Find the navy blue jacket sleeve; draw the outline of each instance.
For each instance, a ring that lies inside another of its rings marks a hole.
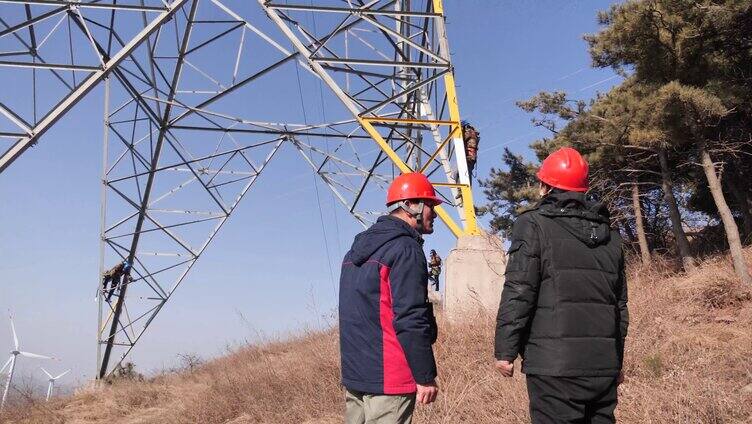
[[[398,339],[405,353],[406,359],[417,384],[426,384],[434,381],[437,375],[436,366],[431,344],[436,340],[437,328],[432,306],[427,299],[427,284],[428,278],[427,265],[424,253],[416,243],[414,247],[408,244],[400,246],[390,268],[390,278],[392,301],[394,316],[393,325]]]
[[[495,358],[501,360],[514,361],[523,348],[522,344],[526,333],[531,316],[537,304],[538,292],[541,283],[540,270],[540,246],[539,233],[536,224],[530,215],[523,214],[518,218],[513,227],[511,244],[509,250],[509,257],[505,273],[505,281],[498,312],[495,339]]]

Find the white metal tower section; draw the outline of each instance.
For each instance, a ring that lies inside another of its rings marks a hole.
[[[240,203],[281,148],[294,148],[353,217],[365,226],[383,212],[383,191],[398,173],[414,171],[427,174],[449,206],[436,211],[455,236],[477,232],[441,0],[329,0],[285,2],[230,0],[35,0],[0,0],[0,82],[9,89],[0,92],[0,173],[17,159],[82,98],[98,86],[105,92],[102,186],[100,276],[120,262],[131,264],[104,285],[97,281],[99,301],[98,376],[105,377],[128,355]],[[304,99],[319,98],[320,110],[306,114]]]

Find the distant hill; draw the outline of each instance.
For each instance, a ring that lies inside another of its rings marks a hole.
[[[678,275],[658,257],[651,270],[633,264],[629,270],[631,323],[626,356],[627,381],[621,388],[617,415],[620,423],[752,423],[752,296],[736,280],[728,257],[716,257],[705,261],[695,273]],[[162,375],[142,381],[123,381],[100,388],[82,388],[70,397],[58,398],[47,404],[34,399],[27,399],[0,417],[4,423],[342,423],[343,397],[339,382],[339,365],[336,329],[324,332],[309,333],[289,341],[247,347],[193,369]],[[524,375],[517,373],[511,381],[501,378],[492,369],[493,317],[481,317],[466,324],[452,326],[440,319],[440,337],[436,346],[441,392],[437,403],[427,408],[418,408],[417,423],[528,423]],[[752,262],[752,247],[745,251],[748,262]]]

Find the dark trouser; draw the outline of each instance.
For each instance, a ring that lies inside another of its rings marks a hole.
[[[472,177],[475,166],[476,163],[473,161],[467,161],[469,179],[470,181],[470,185],[472,185]],[[459,184],[459,170],[455,170],[454,173],[455,182]]]
[[[468,168],[468,172],[470,177],[471,185],[472,183],[472,177],[473,173],[476,163],[476,161],[468,160],[467,162]]]
[[[615,423],[614,413],[617,403],[617,377],[556,377],[536,375],[526,375],[530,405],[530,412],[532,424],[567,423],[598,424],[605,423]]]
[[[431,284],[434,288],[435,291],[439,291],[439,275],[429,274],[429,279],[430,279],[432,283]]]
[[[105,290],[106,300],[108,302],[110,302],[111,298],[114,294],[115,290],[120,283],[121,277],[117,276],[118,277],[105,276],[103,283],[103,290]],[[110,287],[107,291],[107,285],[108,281],[110,283]]]

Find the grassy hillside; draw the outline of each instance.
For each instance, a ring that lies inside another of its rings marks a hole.
[[[649,269],[634,265],[629,269],[631,322],[625,364],[627,380],[620,390],[619,421],[625,423],[752,423],[752,296],[735,282],[730,260],[724,257],[707,260],[694,274],[675,275],[660,263]],[[339,382],[337,338],[336,329],[322,333],[311,333],[293,340],[261,346],[249,346],[188,372],[161,375],[143,382],[123,382],[98,389],[80,389],[75,395],[46,404],[30,399],[0,417],[0,422],[25,423],[333,423],[342,421],[343,397]],[[517,373],[513,379],[503,379],[492,370],[493,319],[480,317],[464,325],[450,325],[441,318],[440,337],[436,346],[442,392],[435,405],[418,408],[417,423],[528,423],[524,375]],[[747,259],[752,263],[752,249],[747,249]]]

